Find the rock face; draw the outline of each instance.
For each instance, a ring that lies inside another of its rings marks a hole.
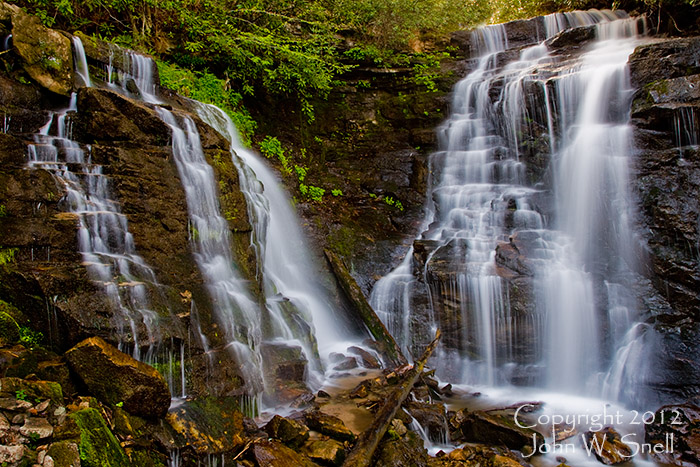
[[[665,40],[638,47],[630,58],[631,81],[637,90],[632,107],[635,144],[638,149],[637,183],[641,220],[640,231],[646,243],[649,269],[647,273],[662,299],[652,299],[648,302],[650,327],[645,344],[656,349],[649,357],[653,371],[643,377],[651,399],[659,403],[681,402],[697,394],[700,381],[700,365],[697,358],[687,358],[688,355],[700,355],[698,346],[700,311],[700,267],[694,245],[700,244],[700,151],[698,145],[700,104],[700,37]]]
[[[652,454],[654,459],[662,464],[677,465],[697,465],[700,461],[700,409],[697,405],[689,404],[664,406],[658,409],[654,414],[653,420],[645,426],[645,441],[653,446],[660,445],[664,447],[658,451]]]
[[[167,384],[161,375],[152,367],[138,361],[119,351],[98,337],[94,337],[81,342],[66,353],[66,357],[72,369],[80,378],[90,392],[106,403],[112,405],[123,404],[124,409],[131,413],[146,417],[156,418],[164,416],[170,405],[170,394]]]

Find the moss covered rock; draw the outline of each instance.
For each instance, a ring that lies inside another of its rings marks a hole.
[[[172,435],[174,446],[179,448],[190,447],[199,455],[225,453],[243,446],[244,442],[243,414],[239,410],[238,398],[232,397],[208,397],[185,402],[172,409],[166,418],[166,422],[169,426]]]
[[[106,424],[104,420],[97,409],[88,408],[69,415],[77,424],[80,429],[79,453],[82,467],[128,467],[132,465],[128,457],[115,437]]]
[[[72,441],[60,441],[52,444],[49,447],[46,455],[52,457],[55,467],[77,467],[81,465],[80,456],[79,445]]]
[[[0,346],[12,345],[20,341],[19,327],[16,321],[8,314],[0,311]]]
[[[148,417],[161,417],[165,415],[170,405],[170,394],[167,384],[161,375],[152,367],[140,362],[121,352],[100,338],[94,337],[83,341],[68,351],[65,356],[71,367],[87,387],[90,392],[103,402],[112,405],[123,403],[123,408],[132,414]]]
[[[12,14],[12,30],[14,47],[21,58],[23,68],[38,84],[52,92],[63,95],[70,95],[73,88],[73,58],[70,40],[62,34],[57,31],[44,27],[38,17],[29,15],[18,9]]]
[[[266,441],[262,440],[255,443],[251,451],[255,462],[260,467],[286,467],[290,466],[307,467],[312,467],[317,465],[313,462],[281,443],[276,441]]]
[[[48,381],[28,381],[23,379],[10,377],[0,379],[0,397],[16,397],[21,400],[26,400],[31,402],[42,401],[49,399],[57,404],[63,404],[63,393],[60,384]]]

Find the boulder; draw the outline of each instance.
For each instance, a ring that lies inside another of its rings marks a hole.
[[[47,452],[47,456],[49,456],[53,459],[55,467],[78,467],[81,465],[80,460],[80,454],[78,446],[75,442],[69,441],[59,441],[50,445]]]
[[[679,405],[669,405],[661,407],[654,413],[654,417],[651,423],[645,425],[645,442],[652,445],[663,444],[662,453],[652,452],[652,457],[661,464],[684,465],[700,465],[700,407],[694,404],[687,403]]]
[[[347,349],[348,351],[357,355],[360,357],[363,367],[373,369],[377,369],[381,368],[381,364],[378,358],[368,351],[356,346],[352,346]]]
[[[427,452],[423,445],[423,441],[416,433],[409,431],[404,437],[396,438],[385,436],[378,447],[374,457],[376,461],[374,465],[378,467],[410,466],[417,467],[424,467],[430,465],[430,460]]]
[[[340,418],[325,413],[318,410],[313,410],[305,414],[305,420],[308,427],[318,432],[340,441],[354,441],[355,437],[354,433],[348,429]]]
[[[67,37],[55,30],[49,29],[43,26],[38,17],[27,14],[20,10],[16,10],[12,16],[12,31],[14,48],[21,59],[23,68],[38,84],[54,93],[67,96],[72,92],[74,80],[73,73],[73,59],[71,43]]]
[[[57,383],[48,381],[30,381],[18,378],[10,377],[0,379],[0,398],[15,398],[20,402],[28,402],[31,404],[49,399],[57,404],[63,404],[63,394],[61,386]]]
[[[592,445],[592,450],[598,460],[604,464],[611,465],[627,462],[632,457],[633,453],[632,449],[622,441],[621,437],[618,432],[611,427],[606,427],[596,432],[590,431],[583,434],[584,444],[590,448]]]
[[[275,441],[270,441],[260,440],[255,443],[251,449],[253,458],[258,467],[286,467],[290,466],[307,467],[313,467],[316,465],[305,457],[301,455],[279,442]]]
[[[125,467],[131,465],[129,459],[118,441],[110,430],[97,409],[90,408],[78,411],[70,415],[79,427],[80,433],[79,449],[81,462],[81,467],[93,467],[114,466]]]
[[[466,413],[462,422],[461,428],[466,441],[471,442],[493,444],[501,444],[506,446],[511,449],[521,450],[526,447],[530,448],[534,447],[536,451],[544,442],[544,438],[540,433],[528,428],[523,428],[517,425],[513,416],[503,415],[496,415],[480,411]]]
[[[152,367],[136,360],[118,350],[100,338],[94,336],[79,343],[65,354],[71,368],[83,382],[91,393],[103,402],[112,405],[123,404],[124,409],[133,414],[153,418],[164,416],[170,405],[170,393],[164,378]]]
[[[303,424],[291,419],[290,419],[276,415],[265,425],[265,430],[271,438],[275,438],[281,441],[285,444],[293,448],[301,446],[309,437],[309,429]]]
[[[19,327],[17,323],[13,317],[6,313],[0,311],[0,347],[16,344],[20,340]]]
[[[319,464],[329,466],[340,466],[345,459],[346,454],[342,444],[333,440],[316,440],[308,444],[305,448],[306,455],[313,461]]]
[[[199,455],[218,454],[236,449],[243,446],[244,418],[239,409],[239,398],[233,397],[207,397],[187,401],[173,408],[166,416],[166,421],[175,447],[180,448],[189,446]]]

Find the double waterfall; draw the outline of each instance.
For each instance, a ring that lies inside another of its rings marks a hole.
[[[541,388],[572,394],[605,396],[616,401],[624,380],[620,372],[625,363],[614,361],[621,348],[634,340],[638,308],[634,285],[639,277],[632,220],[636,209],[629,190],[629,169],[631,153],[630,105],[632,93],[626,63],[640,39],[640,21],[619,13],[591,11],[545,16],[539,44],[520,49],[517,56],[509,48],[504,25],[486,26],[473,33],[471,42],[479,47],[479,57],[470,73],[455,87],[451,115],[439,130],[440,149],[431,159],[427,212],[422,231],[400,265],[375,285],[370,301],[402,347],[414,355],[439,326],[446,334],[435,364],[438,376],[449,382],[483,386],[520,386]],[[547,40],[571,27],[587,27],[592,39],[577,58],[551,55]]]
[[[619,13],[590,11],[546,16],[537,32],[539,44],[511,49],[504,25],[488,26],[473,32],[472,42],[479,52],[468,75],[455,87],[451,115],[438,130],[440,150],[431,156],[425,219],[420,233],[398,267],[376,283],[369,301],[407,355],[417,355],[438,327],[445,335],[432,363],[440,379],[457,384],[487,387],[524,387],[624,401],[629,376],[642,362],[640,338],[644,333],[638,294],[640,258],[634,229],[635,203],[629,189],[631,148],[630,103],[632,95],[626,62],[641,38],[643,22]],[[242,146],[231,120],[220,108],[195,102],[189,103],[196,116],[162,105],[157,94],[153,60],[128,51],[121,61],[131,69],[115,72],[109,63],[103,86],[148,104],[171,130],[172,152],[187,202],[191,249],[213,307],[213,318],[256,406],[274,389],[267,378],[274,370],[264,351],[284,347],[298,350],[306,362],[306,387],[319,389],[328,376],[332,352],[343,352],[360,339],[338,319],[338,309],[320,285],[288,197],[260,157]],[[111,193],[109,180],[91,160],[89,148],[71,141],[70,118],[77,111],[74,97],[68,109],[54,114],[29,147],[29,165],[49,170],[66,186],[66,209],[78,218],[80,252],[91,279],[101,285],[116,309],[125,348],[129,347],[134,357],[151,362],[180,358],[179,375],[169,374],[173,396],[186,397],[185,343],[159,354],[158,314],[148,299],[159,287],[155,273],[137,253],[125,216]],[[259,298],[236,266],[229,223],[222,214],[214,169],[205,156],[197,126],[198,119],[215,129],[228,140],[253,231],[249,240],[256,257]],[[553,53],[552,43],[570,28],[580,28],[587,40],[582,53]],[[93,86],[80,39],[73,40],[76,72],[85,87]],[[206,355],[210,345],[198,327],[194,304],[191,325]],[[678,141],[690,139],[679,124]]]

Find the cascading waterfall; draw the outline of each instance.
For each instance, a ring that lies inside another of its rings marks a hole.
[[[485,385],[529,385],[576,393],[601,393],[585,386],[597,382],[623,346],[631,353],[634,346],[624,338],[636,322],[636,302],[630,286],[636,267],[633,251],[634,233],[630,226],[635,209],[628,190],[628,160],[630,153],[629,107],[631,95],[625,62],[635,47],[639,22],[621,13],[591,11],[545,16],[547,39],[569,27],[595,25],[597,38],[579,60],[567,61],[551,56],[545,43],[521,50],[519,58],[503,66],[500,53],[507,49],[506,31],[501,24],[478,29],[472,37],[481,54],[473,71],[455,87],[452,115],[439,131],[440,151],[431,157],[431,181],[424,230],[399,266],[375,285],[370,301],[404,349],[420,346],[428,334],[422,315],[429,318],[428,328],[459,323],[459,343],[442,346],[435,361],[440,377],[457,382]],[[513,263],[531,282],[511,282],[512,273],[503,272],[504,250],[510,245],[523,256]],[[551,163],[548,169],[531,168],[532,145],[545,146],[538,153],[551,153]],[[429,295],[430,309],[418,311],[413,304],[416,292]],[[541,207],[550,189],[556,201],[551,211]],[[529,295],[530,309],[523,305],[523,295]]]
[[[189,116],[182,116],[179,121],[173,113],[163,108],[157,107],[158,116],[171,128],[173,154],[185,192],[190,220],[191,241],[195,249],[195,258],[214,305],[214,311],[227,339],[227,349],[233,354],[251,394],[260,394],[265,387],[260,350],[262,335],[259,318],[260,308],[247,291],[247,286],[234,267],[235,263],[231,251],[231,239],[228,222],[221,214],[213,169],[206,161],[195,123]]]
[[[88,87],[92,86],[88,68],[87,60],[83,44],[80,38],[73,36],[72,41],[74,53],[74,68],[76,72],[82,80],[84,86]]]
[[[71,114],[77,111],[75,93],[67,110],[52,115],[47,123],[34,138],[34,143],[28,146],[29,166],[49,171],[66,189],[65,205],[67,210],[76,216],[79,225],[78,236],[78,247],[90,277],[102,287],[117,313],[113,316],[122,336],[127,336],[126,327],[130,329],[134,358],[142,359],[141,349],[146,346],[151,354],[160,338],[157,324],[157,313],[151,309],[148,298],[147,284],[158,285],[153,271],[135,251],[133,236],[129,233],[127,219],[110,193],[109,180],[103,173],[103,167],[92,162],[88,147],[87,153],[75,142],[71,140]],[[49,134],[53,128],[56,136]]]
[[[324,369],[328,367],[328,355],[333,351],[344,352],[349,345],[354,345],[352,333],[343,327],[343,322],[332,315],[333,307],[322,289],[313,279],[315,273],[310,261],[311,254],[306,247],[288,197],[271,171],[260,158],[242,145],[232,121],[221,109],[211,105],[197,104],[197,112],[202,120],[225,136],[230,143],[233,161],[238,171],[242,191],[246,198],[250,218],[254,228],[253,244],[255,245],[269,319],[265,339],[302,347],[310,368],[308,383],[311,388],[317,389],[323,381]]]

